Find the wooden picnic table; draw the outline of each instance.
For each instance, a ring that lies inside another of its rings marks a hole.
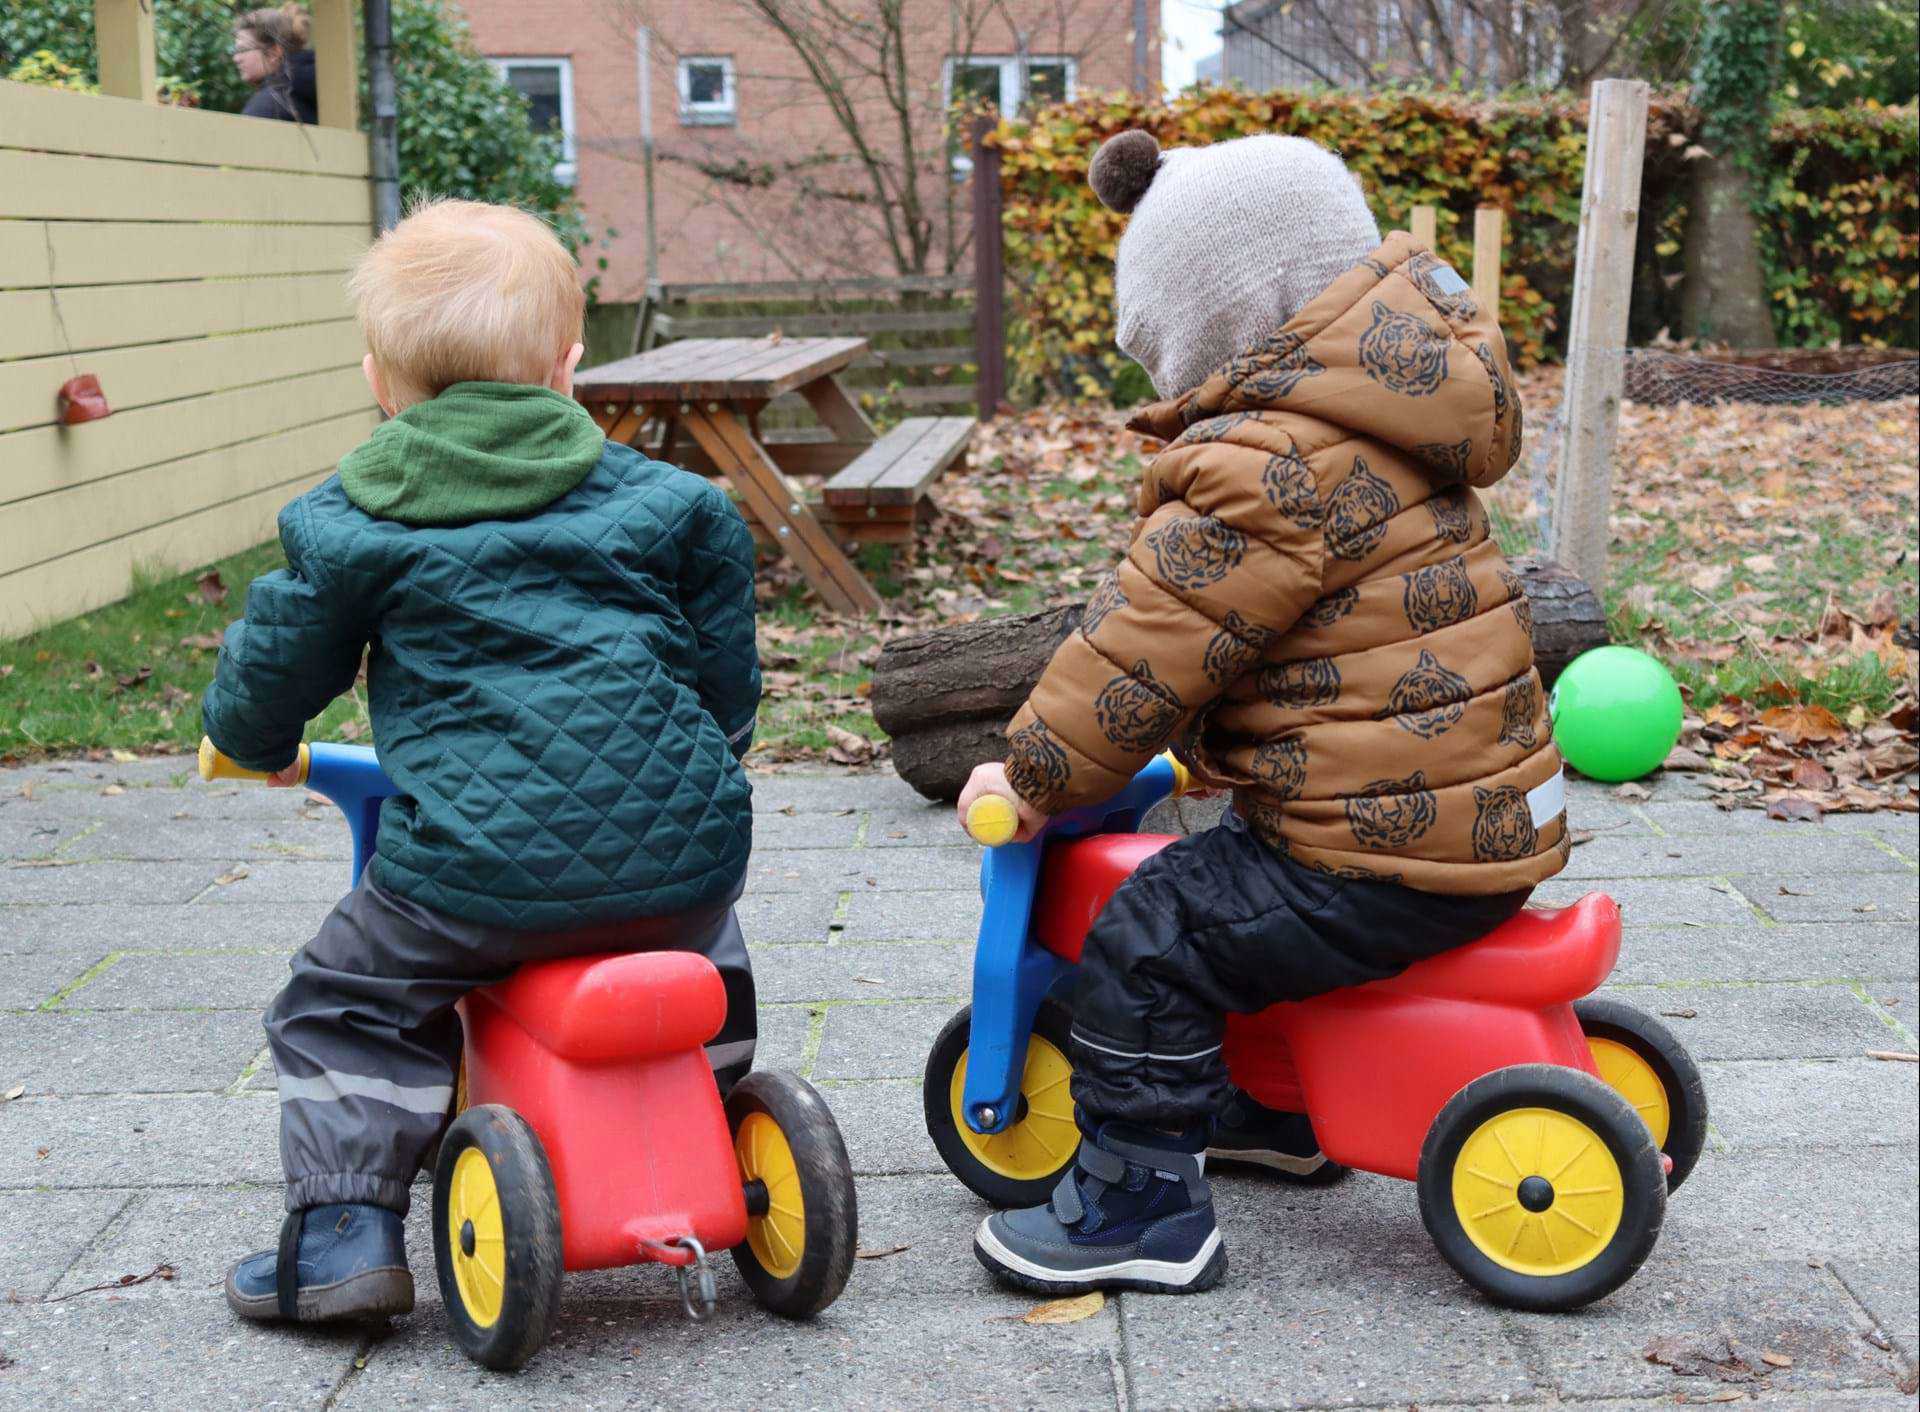
[[[973,427],[971,418],[912,418],[881,437],[835,376],[867,352],[864,338],[775,338],[688,339],[577,373],[574,393],[610,438],[634,445],[652,427],[647,454],[703,472],[727,477],[749,519],[779,551],[790,557],[824,602],[837,612],[872,613],[881,607],[879,595],[846,555],[842,537],[911,542],[914,507],[932,480],[965,449]],[[834,441],[769,442],[759,433],[759,413],[774,399],[790,392],[802,396]],[[828,475],[821,510],[833,527],[823,524],[791,476]],[[692,440],[682,453],[675,448],[683,436]]]

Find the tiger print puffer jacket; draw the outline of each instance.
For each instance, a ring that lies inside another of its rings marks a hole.
[[[1495,543],[1474,488],[1495,484],[1518,457],[1523,417],[1493,312],[1479,310],[1462,278],[1404,234],[1393,235],[1262,345],[1236,356],[1190,394],[1145,408],[1132,425],[1169,443],[1145,470],[1132,544],[1009,727],[1008,779],[1027,801],[1047,814],[1105,798],[1169,743],[1207,784],[1232,788],[1239,813],[1268,845],[1317,871],[1390,880],[1437,894],[1490,894],[1525,888],[1560,871],[1568,854],[1563,778],[1532,653],[1528,599]]]

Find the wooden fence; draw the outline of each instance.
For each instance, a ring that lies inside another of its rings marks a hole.
[[[373,233],[368,142],[356,128],[348,0],[318,0],[314,8],[324,127],[165,107],[153,100],[151,18],[143,5],[99,5],[102,79],[129,96],[95,96],[0,81],[0,468],[0,635],[11,636],[125,596],[137,567],[179,571],[270,539],[278,508],[321,478],[378,420],[358,368],[362,350],[344,288],[344,273]],[[57,390],[75,374],[94,374],[113,412],[104,419],[63,426]]]

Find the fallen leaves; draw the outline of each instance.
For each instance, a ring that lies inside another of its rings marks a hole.
[[[225,886],[231,885],[250,876],[250,870],[243,864],[236,866],[229,871],[220,875],[214,880],[216,885]]]
[[[1643,1350],[1645,1361],[1670,1368],[1678,1377],[1705,1377],[1721,1383],[1744,1384],[1760,1381],[1785,1364],[1767,1363],[1765,1353],[1750,1361],[1739,1343],[1729,1334],[1719,1333],[1710,1336],[1666,1335],[1654,1338]],[[1734,1398],[1744,1397],[1742,1393],[1733,1393]]]
[[[223,644],[223,639],[221,635],[209,633],[187,635],[180,639],[180,646],[194,650],[218,652]]]
[[[1848,731],[1844,724],[1825,707],[1817,704],[1796,704],[1768,708],[1758,715],[1759,724],[1778,735],[1786,744],[1797,745],[1812,741],[1835,741],[1847,739]]]
[[[229,591],[218,571],[210,569],[196,578],[194,594],[189,595],[187,601],[191,603],[196,601],[208,604],[219,604],[227,598]]]
[[[1103,1293],[1097,1290],[1083,1295],[1046,1301],[1032,1307],[1019,1317],[1020,1322],[1031,1325],[1054,1325],[1080,1322],[1097,1314],[1105,1307],[1106,1299]]]
[[[25,1092],[25,1085],[23,1083],[14,1085],[3,1093],[0,1093],[0,1104],[8,1103],[23,1096]]]

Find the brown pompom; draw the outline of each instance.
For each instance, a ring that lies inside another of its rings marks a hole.
[[[1097,151],[1089,167],[1089,183],[1099,200],[1110,209],[1124,214],[1132,211],[1147,191],[1156,173],[1160,158],[1160,147],[1151,133],[1138,129],[1122,132],[1107,140]]]

